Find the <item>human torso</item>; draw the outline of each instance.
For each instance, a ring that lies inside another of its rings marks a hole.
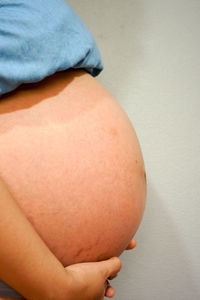
[[[64,265],[84,261],[92,261],[104,259],[115,255],[119,256],[125,248],[138,227],[143,212],[145,193],[141,181],[143,175],[138,166],[142,166],[143,162],[137,138],[133,129],[122,109],[102,85],[85,72],[81,70],[60,73],[46,79],[41,83],[25,86],[4,98],[0,99],[0,174],[7,183],[13,196],[37,231],[52,251]]]

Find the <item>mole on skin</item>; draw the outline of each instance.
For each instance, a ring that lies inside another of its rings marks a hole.
[[[144,164],[140,147],[135,131],[129,119],[119,104],[107,90],[95,79],[83,70],[70,70],[59,72],[38,83],[23,85],[16,90],[1,98],[0,107],[0,175],[7,184],[12,195],[43,240],[64,266],[74,263],[89,261],[96,261],[119,255],[123,252],[136,232],[142,218],[145,206],[146,192],[146,182]]]

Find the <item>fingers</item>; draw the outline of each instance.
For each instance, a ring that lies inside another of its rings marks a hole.
[[[114,275],[107,278],[110,280],[111,280],[117,277],[119,275],[117,274]]]
[[[130,250],[135,248],[136,246],[136,242],[133,238],[128,245],[126,249],[126,250]]]
[[[122,268],[122,264],[120,259],[117,257],[113,257],[109,259],[101,262],[102,264],[102,270],[104,274],[105,278],[106,279],[110,277],[112,277],[116,275],[120,270]]]
[[[110,298],[114,296],[115,294],[115,290],[114,289],[110,284],[108,280],[107,279],[105,284],[106,286],[105,293],[105,297],[109,297]]]

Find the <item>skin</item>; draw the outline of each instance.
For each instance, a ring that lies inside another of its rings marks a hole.
[[[95,79],[83,70],[72,70],[56,73],[39,83],[23,85],[15,91],[3,97],[0,103],[0,176],[5,180],[14,198],[43,240],[65,267],[76,263],[98,261],[120,255],[126,249],[134,249],[135,243],[134,236],[141,221],[145,207],[146,191],[146,178],[143,158],[139,143],[134,129],[129,119],[119,104],[107,90]],[[114,293],[111,287],[109,293]]]
[[[115,291],[112,287],[108,280],[107,279],[107,283],[105,289],[105,296],[111,298],[115,295]],[[136,246],[136,241],[133,239],[132,239],[129,244],[125,250],[131,250],[135,248]],[[16,300],[16,298],[4,298],[0,297],[0,300]],[[110,280],[111,280],[117,277],[118,273],[117,275],[110,276],[109,279]],[[68,268],[71,268],[78,265],[71,265],[73,266],[69,266]],[[26,299],[24,298],[17,298],[20,299]],[[80,271],[78,268],[78,272]]]
[[[86,300],[103,300],[104,295],[107,296],[107,280],[115,277],[121,269],[122,265],[119,257],[113,257],[107,260],[97,262],[93,262],[74,264],[65,268],[63,266],[39,236],[9,192],[6,184],[0,176],[0,204],[1,208],[0,213],[0,267],[0,277],[27,299],[32,300],[75,300],[79,299]]]

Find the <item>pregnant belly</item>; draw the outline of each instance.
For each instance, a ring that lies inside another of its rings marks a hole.
[[[146,187],[144,165],[139,143],[134,130],[127,116],[117,102],[99,82],[84,71],[74,71],[60,72],[46,79],[40,83],[23,86],[1,100],[0,105],[0,174],[7,184],[12,195],[36,230],[51,250],[64,265],[86,261],[95,261],[120,255],[136,232],[142,217],[145,203]]]

